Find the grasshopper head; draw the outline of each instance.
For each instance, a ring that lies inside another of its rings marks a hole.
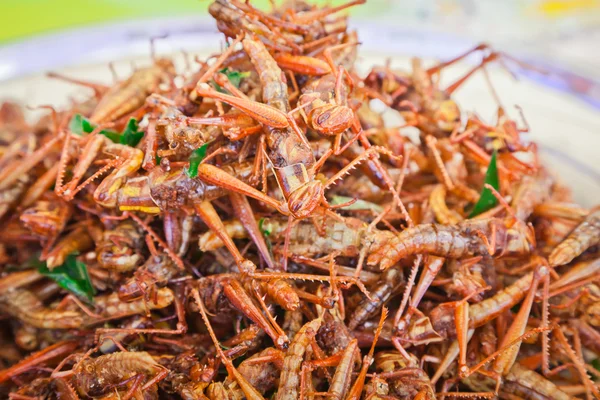
[[[316,207],[324,201],[324,189],[323,185],[320,181],[314,180],[306,183],[299,187],[294,191],[291,194],[288,199],[288,206],[289,210],[294,217],[298,219],[302,219],[310,216]]]
[[[352,109],[346,106],[334,105],[329,105],[327,106],[319,107],[312,112],[309,118],[310,126],[319,133],[323,135],[337,135],[344,132],[351,127],[354,121],[354,113]]]

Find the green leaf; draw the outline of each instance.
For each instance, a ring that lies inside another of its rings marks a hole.
[[[261,218],[259,221],[258,226],[259,224],[259,228],[265,237],[270,236],[271,234],[271,230],[264,227],[265,218]]]
[[[374,203],[359,199],[353,203],[339,209],[344,210],[352,211],[355,210],[371,210],[379,213],[383,211],[383,207]],[[331,205],[337,205],[347,203],[354,199],[346,196],[333,195],[331,201]]]
[[[484,186],[479,199],[469,216],[471,218],[480,214],[492,208],[497,204],[497,200],[491,191]],[[500,191],[499,179],[497,165],[497,150],[494,150],[486,173],[484,183],[488,184],[498,191]]]
[[[143,131],[138,132],[138,128],[137,121],[132,118],[129,121],[123,133],[121,134],[115,131],[109,130],[101,130],[99,133],[107,137],[114,143],[128,145],[133,147],[136,146],[144,135]],[[95,126],[80,114],[75,114],[69,123],[69,129],[74,133],[81,136],[93,132]]]
[[[203,159],[206,157],[206,154],[209,143],[205,143],[197,149],[193,151],[189,159],[189,166],[186,172],[189,177],[193,178],[197,177],[198,172],[198,168]]]
[[[40,263],[37,270],[43,275],[55,281],[61,287],[69,291],[84,300],[92,304],[95,291],[91,282],[86,265],[82,262],[77,260],[76,254],[69,254],[63,264],[50,271],[45,263]]]
[[[138,124],[135,118],[131,118],[128,122],[123,132],[120,136],[119,143],[133,147],[135,147],[140,142],[144,135],[144,131],[138,131]]]
[[[80,114],[75,114],[69,123],[69,130],[77,135],[82,136],[87,133],[88,134],[94,130],[94,126],[85,118]]]
[[[105,136],[109,139],[114,143],[120,143],[121,135],[117,132],[109,130],[103,130],[99,132],[99,133]]]
[[[595,369],[600,371],[600,358],[598,358],[594,359],[591,363],[592,365]]]
[[[213,80],[211,82],[214,87],[218,92],[228,94],[229,92],[224,89]]]
[[[269,228],[265,227],[265,219],[261,218],[258,223],[259,228],[265,238],[265,241],[269,252],[271,256],[273,259],[272,243],[269,236],[270,236],[272,232]]]
[[[242,72],[231,70],[224,68],[218,72],[225,74],[231,83],[237,88],[239,88],[242,79],[250,76],[250,72]],[[216,90],[222,93],[229,93],[227,91],[215,82],[213,80],[213,85],[215,86]]]
[[[161,159],[163,158],[159,157],[161,156],[155,155],[155,161],[156,165],[160,165]]]
[[[230,70],[227,67],[223,69],[218,72],[225,74],[231,83],[237,88],[239,88],[242,79],[250,76],[250,72],[242,72]]]

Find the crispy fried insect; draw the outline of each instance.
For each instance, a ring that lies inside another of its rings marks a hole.
[[[567,264],[590,247],[600,242],[600,210],[589,214],[569,235],[566,239],[557,246],[549,256],[549,262],[551,266],[557,266]]]
[[[166,377],[168,371],[154,360],[148,352],[117,352],[93,358],[84,359],[76,364],[73,371],[73,377],[74,385],[81,396],[96,396],[104,394],[127,383],[124,391],[147,390],[156,390],[155,384]]]
[[[174,294],[171,289],[164,287],[157,290],[152,302],[146,302],[143,298],[127,302],[120,299],[118,293],[114,292],[110,294],[97,296],[94,299],[94,305],[98,316],[88,318],[88,322],[92,324],[96,322],[98,318],[107,319],[122,318],[128,316],[139,314],[145,314],[150,309],[160,309],[168,307],[174,300]]]
[[[270,240],[282,240],[288,234],[290,243],[287,252],[308,257],[312,257],[335,252],[341,256],[358,256],[361,244],[361,240],[366,228],[364,222],[354,218],[345,218],[341,221],[333,218],[325,218],[322,222],[316,219],[314,223],[301,221],[293,225],[288,233],[288,221],[280,218],[264,218],[259,221],[263,230],[269,233]],[[202,251],[213,251],[224,245],[212,231],[200,236],[199,246]],[[234,220],[225,222],[225,227],[229,236],[235,239],[242,239],[247,238],[247,233],[239,221]]]
[[[334,6],[318,6],[303,1],[279,2],[266,11],[241,0],[214,0],[208,7],[225,41],[220,51],[205,58],[183,54],[182,63],[155,57],[152,38],[152,64],[105,85],[49,73],[52,77],[93,89],[95,95],[68,102],[32,123],[16,103],[0,104],[0,282],[0,312],[5,323],[0,331],[0,396],[16,400],[92,398],[122,400],[189,399],[247,399],[428,400],[459,397],[544,399],[600,396],[594,359],[600,356],[599,210],[574,204],[569,190],[541,163],[537,145],[524,135],[531,130],[519,108],[520,122],[504,110],[484,67],[494,61],[533,68],[484,44],[427,69],[415,58],[408,73],[394,70],[390,63],[372,66],[366,77],[357,63],[360,39],[340,12],[365,1],[353,0]],[[493,125],[459,107],[453,93],[477,71],[481,71],[499,108]],[[440,86],[442,70],[472,55],[481,59],[448,87]]]
[[[156,90],[161,83],[166,82],[170,82],[175,72],[173,62],[168,59],[161,58],[155,61],[153,66],[138,69],[126,80],[110,89],[102,98],[95,108],[89,119],[96,123],[115,120],[131,112],[144,105],[147,96]]]
[[[533,273],[528,273],[516,281],[511,285],[500,291],[493,296],[471,306],[469,310],[469,326],[478,327],[495,318],[503,312],[517,304],[525,297],[527,290],[531,285],[533,277]],[[454,305],[443,303],[432,310],[429,315],[432,321],[435,330],[444,337],[452,337],[456,334],[454,319]]]
[[[289,399],[290,400],[298,398],[300,387],[300,373],[301,365],[304,359],[304,355],[307,348],[316,335],[322,323],[322,318],[317,318],[305,324],[296,334],[292,340],[284,358],[282,371],[276,397],[279,400]]]
[[[0,299],[0,303],[4,312],[8,313],[28,324],[34,327],[48,329],[67,329],[80,328],[83,323],[83,316],[79,311],[61,310],[54,310],[47,307],[37,298],[33,292],[25,289],[13,289],[3,294]]]
[[[133,221],[123,221],[117,225],[114,229],[110,229],[103,232],[103,236],[101,241],[97,246],[98,262],[101,267],[111,270],[122,272],[130,271],[136,268],[140,263],[142,258],[140,251],[144,241],[141,233]]]
[[[455,225],[446,225],[426,224],[407,229],[397,235],[387,231],[376,232],[372,237],[367,237],[370,253],[367,262],[372,265],[379,264],[382,269],[388,268],[404,257],[414,254],[421,254],[426,253],[442,257],[455,258],[468,257],[487,254],[497,256],[507,255],[514,256],[522,256],[530,253],[535,245],[535,240],[530,229],[522,223],[516,222],[511,226],[501,220],[492,218],[480,220],[468,220]]]
[[[389,268],[381,274],[380,279],[369,289],[372,299],[363,298],[350,316],[348,323],[348,327],[352,330],[356,329],[360,325],[372,317],[378,314],[381,308],[390,298],[394,291],[400,285],[403,280],[404,276],[399,268]]]

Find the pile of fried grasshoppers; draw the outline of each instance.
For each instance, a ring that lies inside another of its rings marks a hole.
[[[0,331],[0,397],[14,399],[405,399],[466,398],[540,399],[599,398],[600,359],[599,211],[572,204],[569,191],[538,163],[536,146],[521,139],[527,123],[513,121],[500,106],[495,123],[462,112],[451,96],[473,73],[485,73],[485,64],[511,58],[482,44],[450,61],[424,68],[416,58],[409,72],[378,65],[361,77],[354,67],[360,40],[339,13],[365,0],[320,8],[296,0],[266,13],[241,0],[216,0],[209,9],[225,39],[223,51],[177,72],[172,61],[161,57],[110,87],[51,73],[51,77],[93,89],[95,95],[62,111],[48,107],[47,115],[31,126],[19,105],[5,101],[0,108],[0,312],[5,321]],[[448,88],[440,88],[439,75],[448,66],[475,52],[482,60]],[[376,102],[402,117],[404,125],[390,128],[372,107]],[[403,134],[406,127],[419,131],[419,139]]]

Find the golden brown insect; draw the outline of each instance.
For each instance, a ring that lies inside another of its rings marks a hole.
[[[533,273],[528,273],[516,281],[511,285],[500,291],[493,296],[486,299],[469,307],[469,326],[478,327],[495,318],[503,312],[521,301],[524,297],[531,284],[533,277]],[[453,337],[455,333],[454,312],[455,305],[451,304],[441,304],[434,309],[429,314],[435,330],[444,337]]]
[[[83,314],[77,311],[63,310],[54,310],[47,307],[30,291],[25,289],[15,289],[7,291],[3,294],[0,300],[2,308],[4,311],[30,325],[38,328],[53,329],[72,329],[80,328],[83,323]]]
[[[437,220],[440,224],[449,225],[457,224],[463,220],[463,218],[460,214],[455,211],[448,208],[445,201],[447,192],[445,187],[442,185],[437,185],[431,193],[429,199],[431,208],[435,214]]]
[[[537,128],[511,118],[489,84],[499,109],[493,125],[459,107],[453,92],[491,61],[516,61],[483,45],[426,69],[416,58],[409,73],[395,71],[389,64],[372,66],[365,79],[357,62],[360,39],[339,12],[365,1],[354,0],[335,6],[317,6],[303,1],[285,2],[263,10],[241,0],[214,0],[208,9],[225,41],[222,49],[207,57],[184,55],[178,69],[170,60],[153,58],[152,64],[109,86],[49,74],[94,89],[94,96],[74,99],[31,123],[16,104],[0,105],[0,309],[5,326],[0,333],[0,393],[15,400],[96,398],[101,399],[302,399],[374,400],[454,398],[561,399],[600,396],[595,382],[600,375],[590,363],[600,352],[600,292],[597,211],[574,204],[570,193],[542,164],[536,146],[524,133]],[[482,59],[453,84],[440,87],[441,70],[472,54]],[[491,191],[499,204],[476,216],[469,215],[486,192]],[[496,159],[499,187],[490,185],[491,159]],[[95,293],[90,300],[77,296],[91,287]],[[391,125],[395,116],[405,119],[400,125]],[[396,316],[387,320],[388,307]]]
[[[557,266],[567,264],[590,247],[600,242],[600,210],[589,214],[573,231],[568,237],[553,250],[549,257],[550,266]]]
[[[156,90],[161,83],[170,82],[171,78],[174,74],[174,66],[171,60],[162,58],[156,60],[152,66],[138,69],[128,79],[113,87],[106,93],[103,96],[91,115],[90,120],[96,123],[115,120],[131,112],[144,105],[147,96]]]
[[[462,80],[458,81],[444,90],[436,89],[432,80],[432,75],[442,68],[443,64],[426,70],[422,67],[420,59],[413,59],[412,66],[412,76],[407,76],[402,73],[394,72],[386,68],[375,68],[364,81],[371,88],[385,95],[394,108],[405,114],[410,124],[417,126],[424,132],[440,137],[450,133],[455,128],[460,116],[460,110],[454,101],[450,98],[450,94],[459,86]],[[465,75],[467,78],[472,72]]]
[[[314,224],[309,222],[300,222],[292,226],[289,233],[290,244],[288,251],[294,254],[311,257],[335,252],[341,256],[357,256],[360,249],[361,239],[367,226],[361,221],[353,218],[345,218],[341,221],[328,218],[322,223],[317,220]],[[263,231],[268,232],[271,240],[284,240],[288,227],[288,221],[278,218],[264,218],[260,220]],[[208,232],[200,237],[199,246],[202,251],[213,251],[223,245],[214,232]],[[235,239],[247,238],[247,233],[240,222],[234,220],[225,222],[225,227],[228,235]]]
[[[284,359],[277,395],[278,400],[288,399],[290,400],[298,398],[300,387],[300,373],[301,365],[304,359],[305,352],[311,340],[315,337],[322,322],[322,318],[317,318],[305,324],[296,334],[292,340],[289,347],[286,352]]]
[[[372,299],[363,298],[350,316],[348,323],[348,327],[353,330],[370,318],[378,314],[381,307],[387,302],[403,280],[403,275],[399,268],[390,268],[383,272],[379,280],[371,287],[369,291]]]
[[[455,225],[447,225],[425,224],[406,229],[397,236],[388,231],[381,231],[369,238],[370,254],[367,262],[372,265],[379,264],[382,269],[388,268],[404,257],[414,254],[421,254],[426,253],[442,257],[455,258],[468,257],[487,254],[496,256],[509,255],[520,256],[529,254],[535,245],[535,241],[529,228],[522,223],[517,222],[509,227],[504,221],[494,218],[482,220],[468,220]]]
[[[519,363],[515,363],[505,378],[506,383],[502,387],[501,392],[505,395],[511,395],[526,399],[540,398],[544,398],[562,400],[567,400],[572,398],[555,385],[552,381],[547,379],[533,371],[520,366]]]
[[[67,200],[72,200],[78,192],[82,190],[99,176],[114,167],[111,173],[103,179],[94,192],[94,200],[105,207],[116,207],[119,190],[126,182],[141,166],[144,154],[141,150],[127,145],[114,143],[104,135],[97,133],[93,133],[80,140],[85,141],[85,145],[81,151],[83,156],[78,159],[72,170],[72,178],[68,183],[62,184],[67,170],[67,164],[70,158],[69,149],[65,144],[62,153],[54,191]],[[108,163],[79,185],[80,181],[84,176],[102,149],[104,153],[113,157]]]
[[[204,322],[208,330],[217,352],[221,360],[225,366],[230,377],[238,383],[245,396],[250,400],[260,400],[264,399],[262,395],[248,381],[237,369],[230,360],[223,352],[211,326],[209,320],[198,292],[194,289],[192,293],[201,313]]]
[[[117,352],[95,358],[84,359],[77,363],[72,373],[74,385],[81,396],[96,396],[107,393],[125,383],[130,382],[123,392],[134,392],[138,389],[142,392],[146,390],[156,390],[155,384],[166,377],[168,371],[154,360],[148,352]],[[64,375],[64,372],[56,374]]]
[[[425,372],[421,368],[410,367],[411,362],[407,361],[399,352],[380,352],[375,354],[374,361],[375,367],[378,371],[382,371],[378,375],[381,379],[385,379],[393,393],[401,398],[419,398],[426,399],[435,398],[435,391]]]
[[[172,290],[165,287],[157,290],[152,302],[146,302],[143,298],[128,302],[123,301],[119,298],[118,293],[114,292],[108,295],[102,295],[94,297],[94,303],[97,316],[88,318],[88,323],[93,324],[100,318],[104,319],[121,318],[132,315],[141,314],[145,314],[148,309],[161,309],[169,306],[174,301],[174,295]]]
[[[101,242],[97,244],[98,261],[99,265],[104,268],[121,272],[129,271],[135,269],[141,261],[142,257],[140,253],[141,248],[144,242],[142,236],[137,227],[132,221],[123,221],[117,225],[114,229],[109,229],[103,232],[103,236]]]
[[[208,306],[211,311],[222,312],[226,309],[227,305],[222,301],[221,296],[227,299],[230,308],[234,307],[259,326],[270,336],[275,344],[279,348],[286,348],[289,342],[288,338],[283,331],[271,317],[265,317],[256,303],[253,299],[246,290],[239,281],[232,276],[228,275],[214,276],[200,280],[199,287],[201,290],[201,297]],[[279,300],[289,301],[285,293],[273,293],[276,299],[279,295]],[[248,283],[254,291],[253,282],[248,282]],[[288,308],[297,308],[297,304],[294,305]],[[291,302],[295,302],[294,298]]]
[[[165,255],[151,255],[146,261],[143,266],[135,271],[134,276],[121,285],[118,290],[119,298],[124,301],[132,301],[143,297],[146,300],[156,302],[157,287],[162,287],[166,285],[170,279],[176,275],[179,271],[170,258]]]
[[[512,202],[512,206],[516,217],[522,220],[527,220],[537,205],[542,203],[550,196],[550,192],[553,182],[552,178],[544,171],[542,171],[535,176],[526,175],[519,186],[514,195]]]
[[[302,219],[311,215],[318,205],[327,205],[324,195],[324,189],[331,185],[359,162],[376,156],[378,152],[389,153],[386,149],[371,147],[324,184],[315,178],[318,168],[308,142],[289,111],[290,109],[286,85],[282,78],[282,72],[261,42],[250,38],[243,39],[244,47],[259,74],[263,88],[263,104],[220,93],[202,84],[194,90],[196,95],[214,98],[227,103],[242,110],[267,128],[267,143],[272,152],[270,157],[280,187],[285,198],[284,202],[276,201],[253,188],[238,181],[222,171],[207,164],[202,164],[198,171],[199,176],[206,181],[240,193],[267,203],[283,214],[292,216],[297,219]],[[392,181],[388,178],[388,186],[394,191]]]
[[[20,216],[20,221],[34,233],[47,238],[51,241],[55,239],[63,230],[71,215],[72,210],[69,204],[56,196],[49,195],[47,199],[37,201],[31,207],[24,210]]]

